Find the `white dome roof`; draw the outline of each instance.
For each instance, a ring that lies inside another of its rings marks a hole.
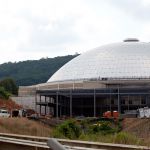
[[[74,80],[86,80],[106,78],[149,78],[150,76],[150,43],[139,42],[135,41],[126,41],[120,43],[105,45],[86,52],[78,56],[66,64],[57,71],[48,81],[49,82],[59,81]]]

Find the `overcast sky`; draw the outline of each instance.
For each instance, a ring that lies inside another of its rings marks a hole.
[[[85,51],[107,43],[120,42],[124,39],[130,37],[135,37],[143,41],[150,42],[150,0],[0,0],[0,51],[1,49],[0,58],[0,63],[11,61],[13,62],[18,61],[33,59],[39,59],[43,57],[52,57],[70,54],[74,54],[75,52],[82,53]]]

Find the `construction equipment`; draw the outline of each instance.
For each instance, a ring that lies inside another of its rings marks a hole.
[[[118,119],[119,117],[119,112],[117,111],[107,111],[103,113],[103,117],[105,118],[112,119]]]

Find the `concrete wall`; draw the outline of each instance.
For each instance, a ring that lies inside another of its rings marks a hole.
[[[35,96],[27,96],[23,97],[17,96],[19,97],[12,97],[10,98],[18,104],[23,106],[23,108],[28,109],[34,109],[35,111]]]

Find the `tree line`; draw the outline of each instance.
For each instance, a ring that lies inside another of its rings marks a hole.
[[[45,82],[61,67],[66,63],[77,56],[79,55],[77,53],[76,55],[58,56],[60,57],[50,58],[43,58],[39,60],[31,60],[19,62],[12,63],[12,62],[5,63],[0,65],[0,80],[2,80],[6,78],[10,78],[14,79],[18,87],[19,86],[25,86],[32,85]]]

